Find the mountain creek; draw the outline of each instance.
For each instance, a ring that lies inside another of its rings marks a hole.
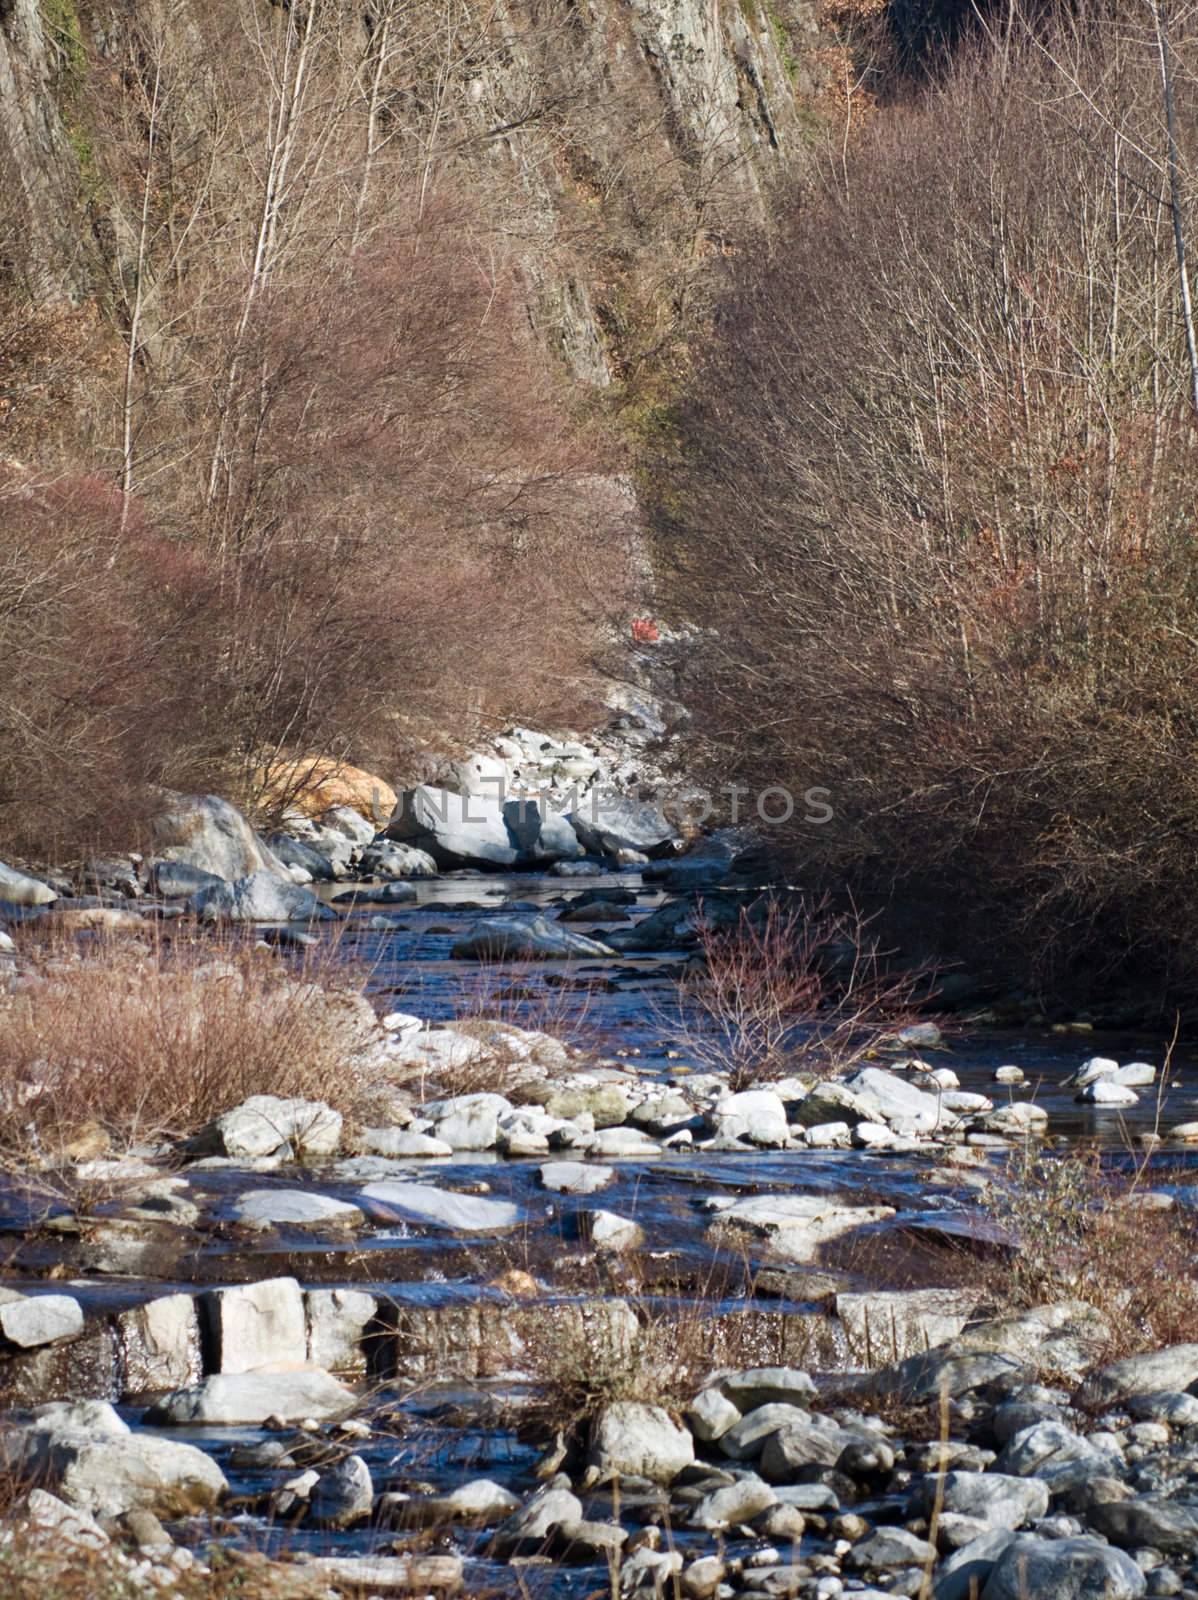
[[[125,1508],[86,1480],[83,1440],[121,1420],[133,1435],[199,1448],[224,1476],[220,1494],[154,1500],[178,1549],[201,1549],[215,1534],[230,1547],[312,1560],[295,1571],[364,1586],[363,1592],[657,1593],[681,1571],[684,1594],[914,1593],[929,1546],[902,1526],[916,1493],[911,1474],[890,1478],[904,1447],[893,1420],[836,1412],[842,1432],[788,1466],[750,1442],[724,1452],[702,1405],[681,1430],[664,1409],[641,1406],[665,1441],[593,1440],[587,1472],[544,1481],[555,1465],[570,1469],[561,1431],[527,1426],[547,1345],[596,1344],[652,1364],[654,1350],[637,1343],[649,1326],[683,1374],[696,1333],[714,1372],[694,1385],[727,1408],[736,1425],[774,1409],[777,1432],[813,1396],[862,1406],[870,1380],[934,1356],[991,1361],[980,1381],[953,1393],[953,1433],[983,1400],[1028,1408],[1020,1394],[1004,1393],[994,1357],[958,1356],[992,1297],[978,1270],[1000,1273],[1015,1240],[980,1197],[1018,1147],[1010,1126],[984,1120],[1017,1105],[1047,1114],[1047,1144],[1137,1171],[1154,1204],[1193,1205],[1195,1156],[1183,1141],[1152,1136],[1198,1118],[1198,1061],[1177,1049],[1164,1091],[1147,1086],[1127,1105],[1079,1104],[1072,1081],[1092,1059],[1165,1065],[1164,1041],[964,1022],[919,1026],[853,1080],[866,1100],[898,1085],[916,1099],[803,1116],[802,1089],[764,1083],[728,1098],[714,1083],[677,981],[693,950],[618,953],[601,959],[478,962],[453,956],[499,915],[551,918],[574,902],[598,906],[571,931],[602,940],[604,894],[636,920],[659,910],[669,893],[634,867],[588,877],[584,887],[550,873],[463,873],[411,880],[412,897],[383,916],[365,899],[335,925],[314,926],[369,975],[368,993],[402,1060],[412,1040],[445,1040],[440,1024],[498,1015],[530,1039],[587,1041],[540,1103],[480,1091],[423,1106],[427,1156],[355,1145],[336,1128],[309,1138],[301,1127],[267,1154],[153,1153],[82,1161],[61,1174],[7,1171],[0,1194],[8,1356],[0,1368],[11,1439],[29,1430],[80,1516]],[[993,1345],[1025,1388],[1041,1373],[1028,1355],[1027,1318]],[[1144,1575],[1131,1560],[1071,1594],[1141,1594]],[[953,1079],[969,1117],[943,1114],[938,1126],[903,1125]],[[949,1481],[986,1470],[986,1451],[961,1445]],[[49,1328],[8,1328],[12,1306],[50,1312]],[[899,1541],[853,1574],[861,1539]],[[1087,1363],[1058,1351],[1047,1368],[1080,1380]],[[843,1450],[881,1444],[855,1477]],[[709,1502],[749,1496],[725,1521]],[[1037,1390],[1048,1418],[1069,1398]],[[784,1107],[780,1134],[753,1125]],[[876,1145],[856,1134],[863,1122],[879,1131]]]

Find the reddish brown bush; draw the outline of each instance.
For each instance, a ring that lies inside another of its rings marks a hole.
[[[1092,982],[1113,965],[1150,975],[1153,986],[1198,981],[1193,838],[1198,831],[1195,518],[1194,433],[1173,240],[1162,198],[1164,138],[1155,43],[1141,16],[1101,17],[969,56],[942,84],[875,120],[852,153],[799,195],[779,246],[748,253],[734,273],[693,401],[681,419],[682,448],[662,521],[677,603],[708,624],[692,687],[721,781],[828,787],[834,819],[795,838],[804,858],[881,889],[898,879],[921,886],[967,939],[984,940],[1027,974]],[[1198,149],[1197,38],[1179,30],[1177,102],[1182,151]]]

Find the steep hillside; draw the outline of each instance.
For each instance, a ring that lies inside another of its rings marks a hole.
[[[586,726],[607,661],[651,599],[628,454],[675,392],[687,338],[704,318],[713,270],[769,212],[772,184],[808,154],[833,60],[812,11],[716,0],[547,0],[477,9],[427,0],[314,0],[303,12],[257,0],[1,0],[0,50],[0,645],[21,666],[0,695],[0,839],[41,851],[126,827],[136,796],[157,786],[214,786],[252,803],[253,776],[280,750],[326,751],[397,775],[432,740],[473,737],[504,717]]]

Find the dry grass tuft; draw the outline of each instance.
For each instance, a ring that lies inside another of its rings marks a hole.
[[[990,1192],[991,1211],[1019,1242],[1012,1258],[983,1266],[990,1295],[997,1303],[1027,1308],[1070,1299],[1089,1303],[1107,1319],[1111,1330],[1110,1359],[1191,1339],[1198,1312],[1198,1223],[1182,1209],[1156,1209],[1142,1165],[1130,1173],[1111,1169],[1098,1152],[1058,1155],[1028,1143],[1013,1157],[1004,1183]]]
[[[83,1130],[99,1128],[118,1141],[184,1135],[255,1093],[323,1099],[350,1111],[363,1082],[363,1055],[374,1026],[373,1012],[362,994],[361,979],[334,950],[320,946],[293,965],[235,938],[185,933],[139,940],[100,938],[83,945],[57,939],[25,951],[26,971],[17,989],[0,1002],[0,1149],[53,1161]]]

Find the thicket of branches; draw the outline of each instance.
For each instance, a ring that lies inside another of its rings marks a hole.
[[[0,846],[42,855],[129,836],[131,821],[158,784],[214,786],[252,803],[252,777],[279,750],[328,753],[395,774],[426,739],[470,738],[482,721],[516,713],[585,722],[614,621],[628,614],[631,522],[617,455],[530,324],[528,172],[492,159],[494,108],[462,120],[502,45],[493,16],[392,0],[368,8],[318,0],[301,9],[245,0],[65,3],[44,13],[58,67],[58,109],[72,138],[82,186],[75,226],[96,290],[84,306],[46,299],[44,265],[15,205],[17,175],[0,173],[0,782]],[[523,116],[542,120],[554,88],[529,84]]]
[[[934,892],[1020,962],[1056,976],[1131,962],[1165,984],[1198,980],[1198,762],[1198,439],[1171,199],[1185,244],[1198,216],[1190,201],[1198,156],[1198,27],[1192,8],[1169,18],[1178,169],[1170,184],[1159,13],[1122,3],[1034,29],[1018,19],[906,107],[890,106],[795,199],[781,237],[736,264],[690,402],[679,417],[679,450],[661,507],[662,543],[681,605],[709,629],[695,676],[713,763],[727,779],[830,788],[835,819],[795,839],[806,860],[874,880],[893,873]]]

